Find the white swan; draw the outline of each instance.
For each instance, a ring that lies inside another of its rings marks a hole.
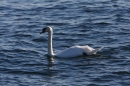
[[[103,47],[96,49],[94,49],[88,46],[89,45],[81,46],[73,46],[62,51],[56,54],[53,53],[52,40],[53,30],[50,26],[46,26],[48,27],[43,28],[42,32],[39,34],[45,33],[43,32],[48,32],[49,37],[48,38],[48,55],[51,56],[55,56],[61,58],[66,58],[75,57],[83,55],[90,55],[98,53],[96,52],[102,49]]]

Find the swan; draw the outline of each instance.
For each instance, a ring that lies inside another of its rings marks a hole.
[[[49,34],[48,39],[48,55],[52,57],[57,56],[55,57],[64,58],[68,58],[80,56],[85,55],[90,55],[95,54],[100,50],[103,48],[103,47],[95,49],[92,48],[87,45],[83,46],[73,46],[62,51],[56,54],[53,53],[52,38],[53,33],[53,29],[49,26],[45,26],[47,27],[43,28],[41,33],[40,34],[47,32],[48,32],[48,36]]]

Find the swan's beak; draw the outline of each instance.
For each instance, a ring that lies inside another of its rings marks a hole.
[[[45,32],[43,32],[43,31],[39,33],[41,34]]]
[[[43,28],[42,32],[39,34],[45,33],[47,28]]]

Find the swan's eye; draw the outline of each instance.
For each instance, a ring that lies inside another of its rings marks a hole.
[[[45,33],[47,28],[43,28],[42,32],[40,34],[44,33],[44,31]]]

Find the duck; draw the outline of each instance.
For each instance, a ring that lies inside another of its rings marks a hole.
[[[49,26],[45,26],[47,27],[44,27],[40,33],[41,34],[46,33],[44,32],[48,32],[48,55],[52,57],[67,58],[76,57],[84,55],[91,55],[95,54],[103,48],[104,47],[102,47],[95,49],[87,45],[81,46],[78,45],[67,48],[63,50],[58,53],[54,54],[53,50],[52,39],[53,33],[53,29]]]

